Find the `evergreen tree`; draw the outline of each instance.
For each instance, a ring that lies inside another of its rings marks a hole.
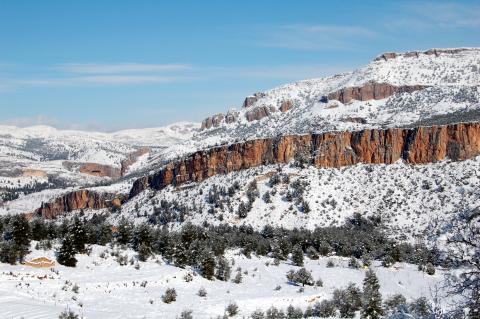
[[[133,225],[124,217],[122,217],[119,222],[118,224],[116,238],[117,242],[122,245],[126,245],[130,243],[131,243],[133,235]]]
[[[374,272],[370,268],[367,272],[363,282],[363,299],[361,313],[361,318],[368,319],[377,319],[382,317],[384,313],[382,306],[382,298],[380,292],[380,285],[377,277]]]
[[[48,232],[47,226],[42,218],[35,218],[31,223],[30,227],[31,231],[32,239],[38,241],[45,239],[48,237]]]
[[[136,251],[138,249],[140,245],[143,245],[151,247],[153,240],[153,232],[151,228],[148,224],[144,223],[142,223],[136,227],[133,239],[133,247]]]
[[[14,216],[13,216],[11,221],[12,225],[11,230],[12,238],[16,246],[30,246],[30,227],[28,222],[24,214],[19,214]]]
[[[88,238],[88,237],[84,223],[81,219],[76,216],[75,217],[70,227],[70,231],[72,242],[74,248],[76,253],[81,253],[85,252],[85,246],[87,242]]]
[[[230,278],[231,272],[231,268],[229,262],[223,257],[222,257],[218,259],[216,271],[215,276],[218,279],[224,281],[228,281]]]
[[[77,262],[77,260],[75,257],[76,249],[75,251],[74,241],[71,235],[67,235],[63,241],[61,246],[57,254],[57,261],[61,264],[70,267],[75,267]]]
[[[214,276],[215,272],[215,260],[212,253],[209,251],[202,254],[202,258],[200,266],[202,275],[205,279],[212,280]]]
[[[303,251],[300,245],[298,244],[294,246],[292,252],[292,259],[293,263],[297,266],[303,266],[304,264],[304,260]]]
[[[28,253],[30,246],[30,226],[24,214],[20,214],[12,217],[11,224],[11,235],[13,243],[13,247],[17,260],[23,261],[24,258]]]

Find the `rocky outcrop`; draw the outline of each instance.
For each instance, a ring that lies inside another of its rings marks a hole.
[[[256,92],[258,93],[255,93],[251,96],[246,97],[242,106],[244,107],[242,108],[247,108],[252,106],[254,104],[261,98],[265,97],[265,93],[260,92]]]
[[[418,57],[423,54],[424,55],[434,55],[437,57],[441,55],[448,54],[456,54],[460,53],[464,51],[472,50],[476,50],[477,49],[467,48],[456,48],[454,49],[430,49],[422,52],[420,51],[412,51],[403,53],[387,52],[382,54],[374,59],[374,61],[382,61],[382,60],[386,61],[392,59],[394,59],[401,56],[404,57]]]
[[[220,125],[224,118],[224,114],[222,113],[217,113],[219,114],[214,115],[203,120],[201,126],[201,130],[208,129],[212,127],[217,127]]]
[[[260,106],[252,109],[246,112],[245,115],[246,119],[251,122],[252,121],[260,120],[261,119],[268,116],[276,111],[275,107],[271,106],[267,107],[268,106]]]
[[[87,190],[77,190],[61,196],[48,203],[42,203],[41,207],[34,212],[35,215],[41,216],[47,219],[52,219],[64,213],[82,209],[100,209],[112,207],[119,207],[127,199],[125,195],[102,194]]]
[[[293,102],[291,100],[287,100],[282,102],[279,108],[281,112],[286,112],[293,108]]]
[[[393,95],[397,93],[403,93],[405,92],[410,93],[416,91],[421,90],[427,87],[423,85],[409,85],[397,86],[389,84],[383,83],[377,83],[371,82],[359,87],[346,87],[334,92],[328,94],[327,99],[330,100],[337,100],[345,104],[353,100],[363,101],[384,99]]]
[[[120,170],[121,176],[124,176],[128,170],[128,168],[136,162],[140,156],[147,154],[151,152],[150,148],[145,147],[141,148],[140,148],[134,152],[131,153],[127,155],[126,159],[122,160],[121,164],[121,168]]]
[[[480,154],[480,123],[468,123],[441,126],[410,128],[370,129],[358,131],[335,132],[254,140],[241,143],[217,147],[194,153],[182,159],[168,164],[158,172],[152,175],[140,178],[134,183],[130,193],[130,198],[149,188],[160,190],[170,185],[178,185],[189,182],[199,182],[209,177],[219,174],[225,174],[235,171],[263,165],[287,163],[296,158],[308,158],[316,167],[339,167],[361,163],[378,164],[390,164],[403,159],[406,163],[419,164],[435,162],[449,158],[456,161],[471,158]]]

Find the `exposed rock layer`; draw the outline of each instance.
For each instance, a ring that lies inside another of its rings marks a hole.
[[[194,153],[182,159],[168,164],[157,173],[139,179],[133,184],[130,194],[130,198],[149,188],[160,190],[169,185],[177,185],[188,182],[198,182],[212,176],[263,165],[287,163],[296,158],[302,158],[310,160],[312,164],[318,167],[339,167],[360,163],[383,164],[391,164],[401,159],[408,163],[415,164],[421,164],[434,162],[448,158],[455,161],[471,158],[480,154],[480,123],[463,123],[443,126],[421,127],[409,129],[404,128],[376,129],[370,129],[359,131],[334,132],[296,136],[285,136],[277,138],[252,140],[247,142],[217,147]]]
[[[389,84],[383,83],[367,83],[360,87],[346,87],[334,92],[328,94],[328,99],[338,100],[343,103],[347,103],[353,100],[363,101],[384,99],[397,93],[402,93],[406,92],[409,93],[420,90],[426,88],[426,86],[420,85],[411,85],[397,86]]]
[[[87,190],[76,190],[57,198],[53,201],[48,203],[42,203],[41,207],[37,209],[34,213],[36,215],[42,216],[47,219],[52,219],[66,212],[83,209],[100,209],[112,207],[119,207],[126,200],[126,196],[109,194],[101,194]]]

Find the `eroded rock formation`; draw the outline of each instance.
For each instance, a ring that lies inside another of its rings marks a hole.
[[[386,60],[394,59],[400,56],[407,57],[418,57],[422,54],[427,55],[434,55],[437,57],[443,54],[457,54],[464,51],[472,50],[473,49],[463,48],[457,48],[453,49],[430,49],[422,52],[420,51],[412,51],[403,53],[387,52],[382,54],[374,59],[374,61],[379,61],[383,60],[388,61]]]
[[[158,172],[152,175],[140,178],[134,183],[130,193],[130,198],[149,188],[160,190],[169,185],[177,185],[188,182],[198,182],[212,176],[263,165],[287,163],[298,157],[308,158],[312,164],[318,167],[340,167],[360,163],[383,164],[391,164],[401,159],[408,163],[415,164],[431,163],[449,158],[456,161],[471,158],[480,154],[480,123],[463,123],[441,126],[411,128],[369,129],[358,131],[335,132],[254,140],[241,143],[217,147],[194,153],[182,159],[168,164]]]
[[[224,114],[223,113],[219,113],[209,117],[202,121],[201,128],[201,130],[208,129],[212,127],[217,127],[220,125],[224,118]]]
[[[255,103],[261,98],[265,97],[265,93],[261,92],[256,92],[258,93],[255,93],[251,96],[246,97],[242,106],[244,107],[242,108],[247,108],[252,106]]]
[[[252,109],[246,112],[245,115],[246,119],[251,122],[252,121],[260,120],[261,119],[268,116],[276,111],[276,109],[272,106],[269,107],[265,106],[260,106]]]
[[[403,93],[405,92],[410,93],[416,91],[421,90],[427,87],[423,85],[411,85],[397,86],[389,84],[383,83],[377,83],[371,82],[359,87],[346,87],[334,92],[328,94],[327,98],[330,100],[337,100],[345,104],[353,100],[363,101],[384,99],[397,93]]]
[[[42,203],[41,207],[37,209],[34,213],[47,219],[52,219],[64,213],[82,209],[100,209],[112,207],[119,207],[127,199],[125,195],[117,195],[105,193],[101,194],[90,190],[76,190],[61,196],[48,203]]]

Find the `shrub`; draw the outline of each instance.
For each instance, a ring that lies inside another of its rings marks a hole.
[[[405,305],[406,303],[406,298],[401,294],[396,294],[386,299],[384,303],[384,308],[388,311],[393,311],[400,307],[398,306]]]
[[[205,288],[201,287],[198,292],[198,294],[197,292],[198,296],[202,297],[206,297],[207,296],[207,292]]]
[[[336,309],[335,304],[333,301],[329,300],[323,300],[323,301],[315,303],[314,307],[312,311],[313,312],[313,316],[317,316],[322,318],[326,318],[335,316],[336,314]]]
[[[425,268],[426,273],[429,275],[434,275],[436,271],[436,270],[433,264],[432,263],[428,263]]]
[[[254,311],[250,316],[251,319],[264,319],[265,317],[265,316],[264,312],[259,309],[258,309]]]
[[[326,267],[328,268],[332,268],[336,266],[335,265],[333,261],[331,260],[330,259],[327,263]]]
[[[233,302],[228,305],[225,310],[228,316],[231,317],[236,315],[237,313],[238,315],[238,306],[237,304]]]
[[[351,257],[349,260],[348,266],[351,268],[356,269],[360,268],[360,265],[358,261],[355,257]]]
[[[313,276],[312,278],[311,272],[307,271],[305,268],[301,268],[296,273],[294,270],[290,270],[287,274],[286,276],[289,281],[297,285],[300,284],[303,286],[307,285],[312,286],[314,283]]]
[[[184,310],[180,315],[179,319],[193,319],[192,312],[192,310]]]
[[[168,304],[173,302],[176,301],[177,294],[175,289],[173,288],[168,288],[162,296],[162,300],[163,302]]]
[[[65,310],[60,314],[58,318],[61,319],[79,319],[79,316],[74,313],[73,311],[69,310]]]

